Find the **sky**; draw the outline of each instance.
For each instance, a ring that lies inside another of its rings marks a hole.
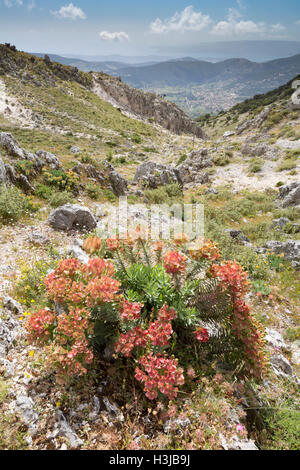
[[[153,0],[146,2],[139,0],[74,0],[70,2],[66,0],[0,0],[0,43],[9,42],[28,52],[43,52],[64,55],[84,55],[88,56],[105,55],[193,55],[199,45],[205,43],[252,40],[265,40],[300,41],[300,0],[234,0],[230,1],[218,0],[201,1],[197,0]]]

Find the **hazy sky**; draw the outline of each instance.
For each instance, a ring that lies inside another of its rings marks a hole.
[[[154,54],[167,54],[178,50],[186,55],[199,44],[203,42],[269,39],[300,40],[300,0],[233,0],[229,2],[222,0],[199,1],[163,0],[152,0],[148,2],[141,0],[75,0],[71,3],[67,0],[0,0],[0,42],[9,42],[26,51],[94,55],[114,54],[129,55]]]

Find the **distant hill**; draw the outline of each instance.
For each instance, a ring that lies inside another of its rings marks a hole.
[[[234,81],[245,80],[255,82],[259,82],[263,80],[273,81],[271,87],[274,87],[275,82],[280,81],[283,83],[297,74],[300,70],[300,54],[292,57],[274,60],[263,63],[252,62],[246,59],[231,59],[215,63],[186,58],[187,59],[169,61],[146,66],[135,67],[131,66],[118,69],[118,73],[125,82],[137,87],[169,86],[173,87],[176,86],[199,85],[213,81],[227,80],[229,79]]]
[[[50,55],[51,60],[67,65],[75,67],[83,71],[92,71],[108,73],[113,76],[121,77],[124,82],[139,89],[150,91],[163,95],[166,99],[175,103],[193,118],[208,112],[214,113],[231,108],[234,105],[258,94],[265,93],[278,87],[290,80],[300,72],[300,53],[290,57],[263,62],[254,62],[244,58],[234,58],[216,62],[211,62],[188,57],[177,59],[144,63],[139,63],[134,65],[117,61],[92,62],[74,58],[67,58],[55,55]],[[44,54],[34,54],[40,57]]]

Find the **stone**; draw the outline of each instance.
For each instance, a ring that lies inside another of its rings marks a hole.
[[[282,229],[289,223],[290,223],[290,219],[289,219],[285,217],[282,217],[278,219],[274,219],[272,222],[274,226],[279,228]]]
[[[111,419],[116,419],[120,422],[123,422],[125,418],[124,417],[123,413],[119,410],[118,406],[114,403],[111,403],[107,397],[104,397],[103,400],[104,405]]]
[[[41,150],[40,150],[36,152],[36,155],[40,158],[43,163],[44,164],[49,166],[53,169],[59,169],[61,166],[59,159],[53,154],[49,152]]]
[[[250,243],[250,240],[245,236],[241,230],[230,229],[226,229],[224,232],[229,234],[231,238],[238,241],[238,240],[246,243]]]
[[[181,432],[181,430],[186,428],[190,426],[191,424],[191,422],[189,418],[182,419],[178,418],[174,419],[171,419],[165,422],[163,426],[165,434],[166,433],[168,433],[175,429],[180,432]]]
[[[46,237],[42,234],[36,231],[29,234],[28,239],[29,242],[35,245],[42,246],[48,245],[50,243],[50,239]]]
[[[104,163],[104,167],[105,167],[108,174],[108,178],[111,185],[112,190],[116,196],[120,197],[121,196],[125,196],[127,193],[128,188],[128,184],[127,180],[120,175],[109,162],[105,161]]]
[[[81,447],[83,445],[83,441],[79,438],[75,432],[71,427],[68,422],[61,410],[57,410],[56,415],[56,422],[54,428],[54,432],[53,432],[51,437],[54,438],[58,436],[60,436],[66,438],[73,449],[77,449]]]
[[[242,133],[246,130],[250,128],[256,128],[260,127],[270,114],[271,108],[267,107],[265,109],[254,118],[251,120],[247,120],[238,125],[236,129],[236,134],[238,135]]]
[[[38,423],[39,417],[37,413],[34,408],[34,401],[29,397],[27,395],[19,394],[16,399],[15,404],[16,411],[20,414],[21,418],[28,427],[29,428],[29,432],[32,436],[37,434],[38,430]]]
[[[254,441],[252,440],[241,440],[236,434],[233,438],[231,442],[227,442],[223,435],[220,435],[220,438],[222,446],[224,450],[230,450],[239,451],[237,450],[246,451],[257,451],[259,450]]]
[[[267,242],[264,248],[279,255],[279,254],[283,253],[286,260],[296,263],[300,263],[300,240],[290,240],[286,242],[272,241]]]
[[[5,165],[6,175],[7,181],[12,184],[15,185],[17,181],[17,176],[15,170],[13,166],[9,164],[7,164]]]
[[[23,313],[23,307],[15,300],[9,296],[5,295],[3,298],[3,306],[11,312],[19,315]]]
[[[90,258],[89,257],[86,252],[82,250],[79,246],[75,245],[71,245],[67,247],[66,252],[67,255],[73,258],[77,258],[81,263],[86,264],[87,264]]]
[[[300,341],[296,341],[292,344],[291,348],[291,352],[292,356],[291,360],[294,365],[299,366],[300,364]]]
[[[74,146],[70,148],[70,152],[74,154],[77,154],[81,152],[81,149],[79,147],[75,146]]]
[[[25,159],[24,151],[20,147],[18,143],[10,133],[1,132],[0,135],[0,144],[7,152],[9,156],[15,157],[19,159]]]
[[[223,138],[227,138],[231,136],[235,135],[235,131],[227,131],[223,134]]]
[[[270,361],[270,362],[274,371],[276,375],[284,377],[291,376],[293,376],[293,371],[292,367],[290,363],[284,356],[280,354],[278,354],[271,356]]]
[[[285,348],[283,349],[287,348],[287,345],[284,340],[281,334],[275,330],[268,328],[266,328],[266,333],[265,339],[269,345],[270,345],[274,348],[279,348],[277,349]]]
[[[0,154],[0,184],[3,183],[5,183],[7,180],[6,172],[6,168],[1,156],[1,151]]]
[[[35,191],[35,189],[31,184],[26,175],[20,174],[17,179],[18,182],[21,187],[24,191],[24,192],[29,193],[34,193]]]
[[[279,196],[277,200],[280,205],[284,208],[291,206],[299,206],[300,204],[300,182],[295,182],[288,185],[283,186],[279,188]]]
[[[48,223],[56,230],[62,230],[66,231],[73,230],[89,231],[95,229],[97,224],[95,217],[87,207],[77,205],[67,204],[54,210],[50,215],[48,219]]]

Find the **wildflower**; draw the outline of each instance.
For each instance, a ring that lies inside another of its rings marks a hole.
[[[174,359],[169,359],[165,356],[161,355],[154,355],[151,353],[146,356],[143,356],[139,361],[139,365],[143,368],[145,372],[138,367],[136,367],[135,374],[135,378],[143,383],[144,383],[144,390],[147,397],[152,400],[158,397],[158,391],[166,395],[171,400],[176,399],[178,392],[178,386],[184,384],[184,379],[182,369],[178,368],[178,361]]]
[[[114,238],[109,238],[106,240],[106,244],[109,251],[117,251],[120,247],[120,240],[116,237]]]
[[[196,375],[195,370],[194,371],[193,367],[189,366],[188,371],[187,369],[187,374],[189,378],[194,379]]]
[[[209,333],[207,329],[203,328],[198,328],[195,332],[195,336],[198,342],[199,341],[201,343],[207,343],[209,340]]]
[[[165,255],[163,259],[164,261],[164,266],[168,274],[171,274],[184,273],[186,268],[186,260],[187,260],[186,256],[178,252],[174,252],[168,251]]]
[[[87,286],[87,291],[88,295],[87,304],[90,307],[97,304],[112,302],[114,299],[116,294],[119,290],[120,286],[120,282],[110,277],[102,276],[101,278],[97,278],[91,281]]]
[[[139,319],[141,310],[143,308],[143,304],[139,303],[131,303],[126,300],[125,299],[123,305],[121,315],[122,320],[131,321]]]
[[[83,249],[88,253],[92,254],[97,252],[97,251],[101,250],[102,246],[102,241],[100,238],[96,237],[90,237],[84,242],[83,247]]]

